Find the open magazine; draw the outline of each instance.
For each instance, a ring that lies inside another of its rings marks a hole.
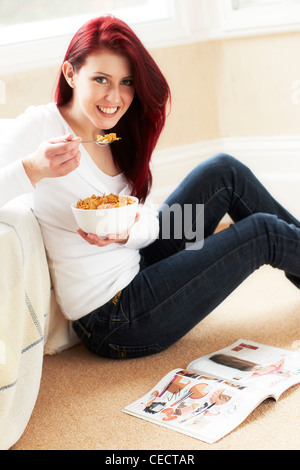
[[[283,392],[293,385],[300,383],[300,353],[272,347],[246,340],[241,339],[228,347],[193,361],[188,365],[187,370],[179,368],[170,372],[144,396],[122,410],[127,413],[150,421],[175,430],[211,444],[219,440],[238,426],[261,402],[270,397],[277,400]]]

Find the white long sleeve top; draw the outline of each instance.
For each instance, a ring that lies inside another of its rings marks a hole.
[[[102,172],[92,160],[84,147],[80,145],[81,161],[79,168],[65,177],[43,179],[34,187],[31,183],[24,169],[21,159],[35,151],[42,142],[73,132],[60,113],[55,103],[41,106],[32,106],[14,121],[14,125],[10,132],[0,138],[0,207],[12,199],[25,193],[32,193],[32,208],[41,228],[48,257],[51,275],[57,299],[65,316],[70,320],[79,319],[107,302],[118,292],[128,285],[139,271],[140,254],[139,250],[153,242],[157,238],[159,227],[157,215],[150,194],[144,204],[139,206],[140,219],[132,228],[128,242],[124,245],[115,243],[103,248],[89,244],[80,237],[76,230],[77,226],[70,206],[80,198],[88,197],[94,194],[101,195],[105,193],[130,194],[130,188],[122,174],[112,177]]]

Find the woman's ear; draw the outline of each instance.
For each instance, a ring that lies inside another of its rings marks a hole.
[[[75,88],[74,77],[75,73],[72,65],[69,61],[65,61],[62,66],[62,71],[64,75],[67,82],[71,88]]]

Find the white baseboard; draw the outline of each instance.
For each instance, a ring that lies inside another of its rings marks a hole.
[[[195,166],[208,157],[221,152],[230,154],[237,158],[250,168],[278,201],[300,219],[300,137],[294,136],[226,138],[194,143],[189,145],[156,151],[153,158],[154,196],[157,203],[162,203],[177,185]]]

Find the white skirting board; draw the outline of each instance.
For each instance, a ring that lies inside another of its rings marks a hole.
[[[256,137],[226,138],[194,143],[189,145],[155,151],[153,159],[154,196],[156,204],[161,204],[184,177],[198,164],[205,159],[217,153],[227,153],[240,160],[250,168],[276,199],[300,220],[300,136],[288,136]]]

